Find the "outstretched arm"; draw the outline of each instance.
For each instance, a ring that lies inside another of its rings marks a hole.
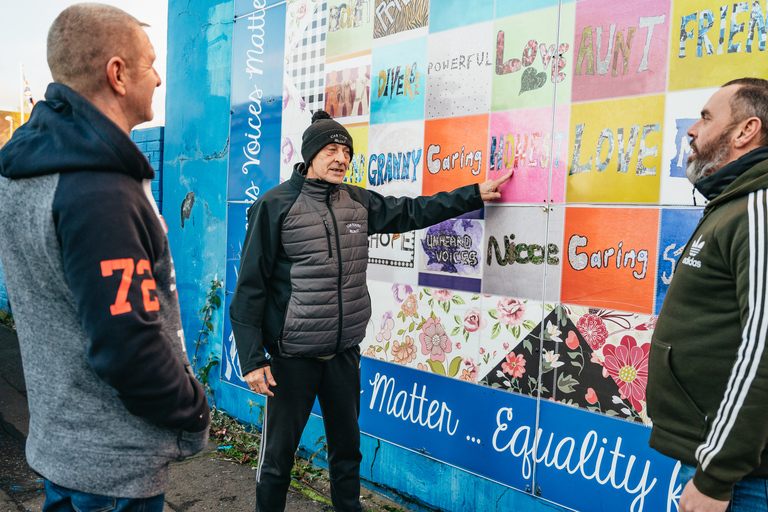
[[[484,202],[492,201],[501,197],[500,189],[501,185],[511,178],[514,172],[514,169],[497,180],[488,180],[479,185],[481,196]]]

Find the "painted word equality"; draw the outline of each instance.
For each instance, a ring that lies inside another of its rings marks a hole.
[[[383,185],[394,181],[415,182],[418,174],[417,170],[422,156],[422,149],[405,152],[372,154],[369,161],[368,168],[368,181],[369,185]]]
[[[350,0],[338,6],[331,6],[328,10],[328,27],[329,32],[334,32],[343,29],[359,27],[363,25],[363,15],[364,7],[367,8],[367,22],[370,23],[371,9],[369,0]]]
[[[397,96],[404,96],[411,99],[420,94],[420,84],[419,79],[421,74],[417,69],[417,64],[415,61],[412,66],[405,66],[404,70],[401,66],[399,66],[379,71],[378,95],[379,99],[383,96],[392,99]]]
[[[497,238],[490,235],[487,245],[487,253],[486,262],[489,267],[494,256],[498,265],[502,266],[511,265],[515,263],[522,264],[531,263],[535,265],[539,265],[545,262],[549,265],[559,265],[560,261],[556,255],[560,253],[557,244],[548,244],[546,254],[543,246],[536,244],[514,243],[515,235],[511,234],[508,236],[504,236],[504,252],[502,256]]]
[[[483,51],[472,54],[464,54],[448,59],[440,60],[428,63],[427,70],[428,75],[433,72],[438,72],[452,70],[470,69],[472,67],[488,67],[494,65],[491,61],[491,53]]]
[[[447,171],[456,169],[458,163],[460,169],[468,167],[472,174],[476,176],[480,174],[482,166],[482,153],[480,150],[465,152],[465,148],[463,145],[461,150],[441,157],[440,154],[442,149],[440,145],[436,144],[430,144],[427,153],[427,168],[431,174],[436,174],[441,171]]]
[[[725,53],[742,53],[742,41],[734,41],[740,33],[746,32],[746,43],[743,48],[746,53],[752,53],[753,40],[757,37],[759,42],[758,51],[766,51],[766,37],[767,33],[766,22],[767,17],[763,12],[758,1],[753,1],[751,10],[748,2],[738,2],[722,5],[719,9],[719,17],[712,10],[706,9],[682,16],[680,23],[679,51],[678,58],[686,58],[686,41],[696,38],[696,57],[700,58],[714,54],[721,55]],[[719,35],[717,51],[714,50],[710,36],[717,37],[717,32],[713,31],[716,18],[719,20]],[[730,19],[730,27],[728,31],[729,8],[731,8]],[[689,31],[688,26],[692,25]]]
[[[362,184],[366,176],[366,155],[361,153],[355,153],[355,154],[350,162],[348,173],[344,176],[343,182],[358,185]]]
[[[530,167],[548,168],[550,156],[551,133],[531,132],[529,133],[492,135],[491,140],[490,169],[497,171]],[[556,156],[555,167],[559,167],[561,147],[567,135],[563,132],[555,133],[556,149]]]
[[[548,49],[545,43],[540,44],[535,40],[529,40],[522,53],[521,59],[514,58],[504,61],[505,43],[505,32],[502,30],[497,33],[497,47],[495,71],[497,75],[503,75],[520,71],[523,66],[527,68],[533,64],[537,55],[540,54],[544,71],[552,60],[550,79],[553,83],[562,81],[566,75],[561,72],[566,66],[565,54],[570,46],[566,43],[559,44],[555,59],[555,44],[550,45]],[[535,74],[535,68],[530,68],[523,75],[523,82],[530,82],[522,85],[521,92],[542,87],[546,81],[546,73]]]
[[[590,155],[587,164],[580,164],[580,155],[585,122],[575,126],[575,137],[571,166],[570,175],[586,172],[591,172],[593,164],[593,156],[595,160],[595,167],[598,172],[603,172],[608,166],[614,154],[614,147],[618,145],[618,173],[624,173],[628,172],[639,134],[639,125],[631,125],[626,147],[624,141],[624,127],[618,127],[615,137],[613,130],[609,128],[603,129],[598,139],[595,155]],[[660,131],[660,123],[651,123],[643,126],[638,152],[636,171],[636,176],[649,176],[656,175],[656,166],[650,167],[644,167],[643,160],[647,157],[658,155],[658,146],[647,147],[645,141],[649,134]],[[608,147],[606,156],[604,153],[606,142]]]
[[[261,76],[264,70],[260,67],[264,60],[259,57],[264,54],[265,21],[265,10],[266,0],[253,0],[253,6],[256,10],[247,18],[249,22],[247,29],[251,31],[251,46],[246,53],[246,67],[245,71],[248,75],[249,80],[253,80],[254,75]],[[248,165],[260,165],[259,157],[261,146],[260,142],[261,134],[261,99],[263,94],[257,84],[253,84],[254,89],[249,95],[248,112],[252,115],[248,117],[248,125],[254,133],[246,132],[245,136],[251,140],[243,147],[243,152],[247,160],[241,167],[243,174],[249,174]]]
[[[568,245],[568,261],[572,268],[578,272],[589,267],[598,269],[605,268],[615,264],[616,269],[628,267],[634,269],[637,264],[642,264],[642,271],[632,270],[633,278],[640,280],[646,277],[649,254],[648,250],[642,249],[637,252],[633,249],[625,252],[623,248],[623,241],[619,241],[616,248],[612,247],[601,249],[588,253],[579,249],[588,246],[588,237],[575,234],[570,237]],[[610,259],[615,256],[613,263]]]
[[[594,430],[589,431],[579,443],[574,437],[564,437],[556,442],[554,433],[550,433],[545,448],[543,441],[545,435],[543,429],[539,428],[532,440],[531,426],[523,425],[512,431],[516,425],[512,424],[514,409],[505,407],[499,409],[496,415],[496,427],[492,441],[493,448],[498,452],[508,452],[516,458],[522,457],[521,473],[524,479],[531,478],[534,462],[572,474],[580,473],[585,480],[594,480],[600,485],[610,484],[616,490],[622,489],[630,495],[637,495],[631,505],[631,512],[642,512],[646,496],[651,492],[657,481],[655,477],[649,482],[651,462],[646,460],[641,477],[634,471],[636,456],[621,453],[622,437],[616,437],[614,445],[611,449],[607,438],[599,436]],[[606,450],[611,457],[606,457]]]
[[[441,432],[444,425],[447,434],[454,436],[460,422],[457,418],[451,425],[451,410],[446,403],[435,400],[430,401],[426,398],[427,386],[422,384],[421,395],[417,394],[418,390],[418,383],[414,383],[412,392],[410,394],[405,390],[397,391],[395,378],[386,378],[388,377],[377,372],[373,380],[368,382],[373,388],[369,407],[370,411],[376,409],[376,401],[381,391],[378,412],[384,412],[390,416]]]
[[[648,70],[648,62],[654,27],[664,23],[667,16],[663,14],[658,16],[640,17],[637,26],[628,27],[626,34],[623,30],[616,30],[617,25],[612,23],[609,27],[608,42],[604,60],[602,56],[603,26],[594,27],[588,26],[584,28],[579,48],[575,72],[576,75],[581,75],[585,63],[586,69],[583,74],[590,75],[606,75],[610,67],[612,76],[617,78],[619,62],[621,61],[624,76],[629,73],[629,60],[635,33],[638,28],[647,29],[645,44],[642,57],[636,73],[640,73]]]

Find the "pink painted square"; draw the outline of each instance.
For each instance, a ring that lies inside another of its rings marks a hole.
[[[553,128],[553,111],[551,107],[546,107],[491,113],[489,140],[489,164],[488,179],[497,179],[514,168],[514,176],[501,189],[502,198],[496,202],[511,203],[535,203],[540,204],[550,202],[563,203],[569,151],[569,107],[557,107],[554,122],[554,138],[552,134]],[[551,196],[549,196],[550,168],[552,173],[551,180]]]
[[[641,2],[624,2],[618,9],[614,0],[585,0],[577,3],[576,9],[572,59],[572,101],[582,101],[665,92],[668,55],[668,40],[670,17],[670,0],[649,0]]]

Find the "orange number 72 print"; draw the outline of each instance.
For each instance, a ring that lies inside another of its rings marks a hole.
[[[150,291],[156,289],[156,283],[152,276],[148,260],[142,259],[134,266],[134,260],[130,258],[107,260],[101,262],[101,268],[102,276],[107,277],[112,276],[115,270],[122,270],[122,275],[115,302],[110,307],[111,314],[114,316],[129,312],[133,309],[127,299],[129,290],[133,279],[134,268],[137,275],[149,274],[142,280],[141,287],[144,307],[147,312],[158,311],[160,308],[157,297],[150,297]]]

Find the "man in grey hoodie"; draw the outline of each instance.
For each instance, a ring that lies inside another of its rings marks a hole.
[[[166,231],[148,186],[155,172],[128,136],[135,125],[152,119],[151,96],[161,81],[153,67],[154,51],[141,23],[120,9],[100,4],[76,4],[61,12],[48,33],[48,60],[54,80],[30,117],[0,152],[0,253],[17,326],[29,401],[30,425],[26,449],[28,464],[45,478],[46,498],[43,511],[90,510],[131,511],[162,511],[169,463],[199,452],[207,441],[210,413],[204,389],[193,375],[185,350],[174,272]]]

